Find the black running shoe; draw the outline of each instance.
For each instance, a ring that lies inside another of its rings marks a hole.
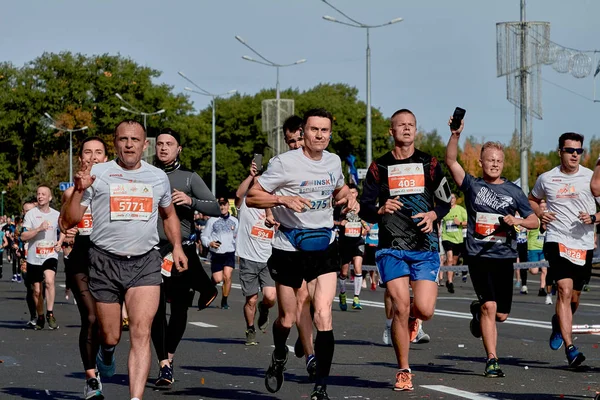
[[[284,376],[285,366],[287,362],[288,358],[288,350],[286,345],[285,350],[285,358],[280,360],[275,358],[275,350],[272,354],[272,358],[271,363],[266,373],[265,380],[265,386],[267,390],[271,393],[275,393],[280,390],[283,384],[284,380]]]
[[[308,374],[309,382],[316,382],[317,364],[316,359],[313,354],[313,356],[309,356],[309,358],[306,365],[306,369]]]
[[[259,313],[258,322],[257,320],[258,328],[264,333],[265,333],[268,327],[269,321],[269,308],[264,306],[264,305],[261,301],[258,306]]]
[[[474,300],[470,306],[470,311],[473,317],[470,322],[470,330],[473,336],[480,339],[482,335],[480,322],[479,318],[480,312],[480,304],[478,300]]]
[[[45,325],[45,320],[43,316],[39,317],[38,316],[36,324],[34,327],[35,330],[43,330]]]
[[[171,363],[169,363],[160,368],[159,372],[158,377],[155,383],[155,386],[165,389],[170,389],[174,381],[173,374],[173,368]]]
[[[304,350],[302,342],[299,335],[296,341],[294,347],[294,353],[297,358],[301,358],[304,357]]]
[[[455,293],[454,285],[453,282],[448,282],[447,280],[446,285],[447,291],[452,294]]]
[[[310,400],[328,400],[330,399],[326,391],[326,386],[316,386],[311,394]]]

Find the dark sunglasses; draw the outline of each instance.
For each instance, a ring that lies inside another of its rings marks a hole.
[[[585,149],[581,148],[564,147],[563,146],[562,151],[569,153],[568,154],[578,153],[576,154],[580,155],[585,151],[583,150]]]

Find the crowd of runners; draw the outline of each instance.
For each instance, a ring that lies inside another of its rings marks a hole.
[[[109,398],[100,381],[115,374],[116,349],[125,328],[131,333],[128,366],[130,399],[141,399],[152,365],[152,345],[158,360],[156,386],[168,388],[174,384],[174,356],[186,329],[188,308],[198,292],[198,309],[207,308],[220,295],[220,308],[227,311],[233,271],[238,265],[244,304],[246,346],[257,345],[256,332],[272,329],[274,350],[265,374],[265,388],[274,394],[282,388],[289,349],[285,343],[294,325],[299,330],[294,355],[305,359],[308,378],[315,383],[310,400],[328,399],[327,385],[335,349],[332,315],[333,300],[337,295],[340,311],[361,310],[361,290],[385,290],[385,323],[382,341],[393,346],[398,365],[393,390],[414,390],[409,359],[410,345],[429,342],[422,323],[433,318],[439,287],[443,285],[453,294],[455,271],[465,283],[469,278],[478,297],[471,304],[470,333],[482,340],[485,356],[484,377],[505,377],[499,363],[497,323],[505,321],[511,311],[514,277],[522,294],[528,294],[527,274],[540,274],[539,294],[548,305],[556,303],[549,345],[554,351],[564,347],[569,367],[576,368],[586,359],[573,343],[572,322],[583,289],[590,279],[600,192],[600,166],[594,172],[580,165],[584,136],[566,132],[557,140],[560,165],[539,176],[529,195],[502,176],[505,155],[499,142],[485,142],[480,153],[481,177],[471,176],[457,161],[458,143],[465,122],[451,131],[444,161],[416,149],[417,119],[408,108],[393,113],[389,133],[394,143],[393,149],[372,163],[361,186],[345,182],[340,157],[326,150],[334,133],[334,117],[324,109],[311,109],[301,118],[293,115],[283,124],[283,133],[290,150],[273,158],[265,165],[253,160],[247,178],[241,181],[232,201],[226,196],[215,198],[201,178],[180,164],[181,134],[167,127],[156,137],[156,156],[153,165],[141,160],[148,143],[143,125],[130,119],[117,124],[114,134],[115,155],[110,162],[106,143],[99,137],[86,137],[79,152],[80,165],[73,187],[64,192],[61,211],[51,208],[52,190],[44,185],[37,188],[36,198],[23,204],[22,217],[1,219],[0,244],[11,267],[12,282],[24,282],[30,319],[27,325],[36,330],[59,329],[60,315],[54,315],[59,253],[64,257],[67,288],[75,299],[81,318],[79,349],[85,375],[84,399]],[[202,256],[209,256],[211,276],[202,268]],[[452,179],[463,195],[450,191]],[[446,279],[439,267],[448,265]],[[533,262],[515,270],[516,263]],[[346,290],[351,290],[352,304],[348,300]]]

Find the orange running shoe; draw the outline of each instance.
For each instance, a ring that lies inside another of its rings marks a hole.
[[[411,342],[416,339],[417,335],[418,335],[419,327],[421,322],[419,319],[415,318],[410,318],[409,316],[409,321],[408,325],[410,341]]]
[[[396,377],[396,382],[394,386],[394,391],[413,391],[414,387],[412,383],[412,375],[410,369],[398,370]]]

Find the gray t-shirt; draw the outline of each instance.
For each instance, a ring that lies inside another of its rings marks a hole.
[[[158,207],[167,208],[172,202],[168,178],[163,171],[143,161],[140,168],[133,170],[126,170],[120,167],[114,160],[106,163],[97,164],[92,167],[91,174],[97,176],[91,187],[86,190],[81,201],[82,206],[90,207],[93,220],[93,230],[90,236],[91,241],[101,249],[114,254],[124,256],[133,256],[145,254],[153,248],[159,241],[157,227]]]
[[[504,216],[510,215],[514,216],[518,212],[522,218],[526,218],[533,212],[526,196],[518,186],[507,180],[500,184],[489,184],[481,178],[476,178],[469,174],[466,174],[460,189],[464,192],[468,218],[468,229],[466,241],[467,255],[472,256],[509,259],[517,258],[516,241],[516,233],[513,227],[500,223],[499,219]]]

